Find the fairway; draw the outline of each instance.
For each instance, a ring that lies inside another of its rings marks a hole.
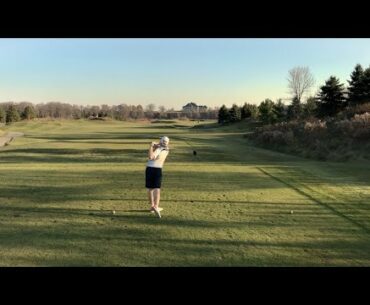
[[[370,161],[341,163],[312,161],[250,146],[242,136],[245,131],[234,128],[192,128],[197,122],[186,121],[150,123],[136,123],[115,121],[47,120],[16,123],[1,129],[6,132],[20,132],[25,134],[0,149],[0,266],[370,266]],[[160,207],[164,207],[161,220],[149,212],[144,175],[150,141],[157,141],[163,134],[170,138],[170,153],[165,164]]]

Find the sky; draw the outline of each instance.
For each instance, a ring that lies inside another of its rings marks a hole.
[[[43,103],[55,101],[81,105],[99,105],[103,104],[116,105],[124,103],[131,105],[144,105],[152,104],[178,110],[188,102],[193,102],[210,107],[219,107],[223,104],[229,107],[233,104],[241,105],[245,102],[257,104],[267,98],[274,100],[290,97],[287,85],[288,71],[297,66],[307,66],[316,80],[312,95],[332,74],[346,84],[357,62],[364,67],[370,67],[370,39],[249,39],[208,39],[204,38],[190,39],[73,39],[0,39],[0,102],[12,101],[16,102],[27,101],[34,103]]]

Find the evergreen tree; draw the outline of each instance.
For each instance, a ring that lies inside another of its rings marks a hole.
[[[306,102],[306,103],[302,105],[302,113],[305,118],[314,117],[316,117],[315,116],[317,112],[317,102],[315,97],[309,97]]]
[[[225,105],[221,105],[223,106],[219,109],[218,116],[218,123],[221,124],[228,122],[229,122],[230,118],[229,117],[229,112],[226,106]]]
[[[273,106],[273,111],[276,117],[276,120],[279,122],[281,122],[285,120],[286,118],[286,108],[281,99],[279,99]]]
[[[365,79],[364,78],[364,71],[361,65],[357,63],[354,70],[351,74],[351,79],[347,82],[349,83],[348,92],[348,100],[350,105],[354,105],[358,104],[363,101],[365,92],[364,93],[365,88],[364,83]]]
[[[21,119],[17,109],[15,105],[10,105],[6,112],[6,123],[11,124],[9,123],[20,121],[20,119]]]
[[[29,106],[26,106],[22,114],[22,118],[25,119],[30,120],[35,118],[36,116],[35,112],[33,108],[34,107],[27,105]]]
[[[288,110],[288,118],[291,119],[298,119],[301,117],[302,113],[302,105],[298,97],[294,97],[292,101],[291,105],[289,105]]]
[[[370,102],[370,67],[369,67],[364,71],[362,84],[363,92],[363,97],[360,102],[362,103],[366,103]]]
[[[242,119],[253,118],[257,118],[258,110],[257,106],[252,104],[245,103],[241,109],[241,117]]]
[[[6,121],[6,114],[5,110],[1,107],[0,108],[0,123],[5,123]]]
[[[269,99],[264,100],[266,101],[261,102],[259,106],[258,105],[259,115],[259,119],[265,124],[270,124],[276,122],[276,115],[273,110],[274,108],[274,102]]]
[[[258,117],[259,109],[258,111],[258,106],[256,105],[250,105],[251,118],[253,119],[257,119]]]
[[[345,107],[346,101],[344,95],[344,85],[340,83],[339,79],[333,76],[331,76],[320,89],[317,100],[318,110],[318,114],[323,117],[328,116],[333,116]]]
[[[239,107],[235,104],[233,104],[233,105],[229,111],[229,118],[230,122],[236,122],[241,121],[241,111],[240,107]]]

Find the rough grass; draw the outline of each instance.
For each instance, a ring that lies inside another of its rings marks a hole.
[[[337,161],[360,160],[365,159],[370,160],[370,113],[364,113],[366,114],[356,115],[350,119],[322,121],[317,120],[307,121],[294,121],[264,126],[246,134],[245,137],[258,146],[304,157],[319,160]]]
[[[240,130],[231,128],[194,128],[194,122],[186,122],[189,126],[177,127],[185,122],[146,124],[81,120],[77,121],[48,121],[22,122],[8,126],[5,130],[25,132],[25,136],[14,140],[10,145],[0,149],[0,265],[5,266],[370,266],[370,164],[316,162],[246,145]],[[144,173],[148,143],[163,135],[171,137],[171,151],[165,166],[162,197],[163,218],[159,219],[149,213],[144,184]],[[192,155],[192,149],[197,149],[197,157]]]

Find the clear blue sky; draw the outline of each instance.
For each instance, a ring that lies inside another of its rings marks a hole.
[[[265,98],[275,99],[289,97],[287,86],[287,79],[288,70],[296,66],[308,66],[317,81],[312,93],[331,75],[335,75],[347,85],[347,80],[355,65],[359,63],[366,67],[370,66],[370,39],[0,39],[0,102],[11,101],[28,101],[36,103],[54,101],[88,105],[113,104],[125,103],[146,105],[152,103],[170,108],[180,109],[184,104],[191,101],[212,107],[224,104],[230,106],[234,103],[241,105],[246,102],[259,104]]]

